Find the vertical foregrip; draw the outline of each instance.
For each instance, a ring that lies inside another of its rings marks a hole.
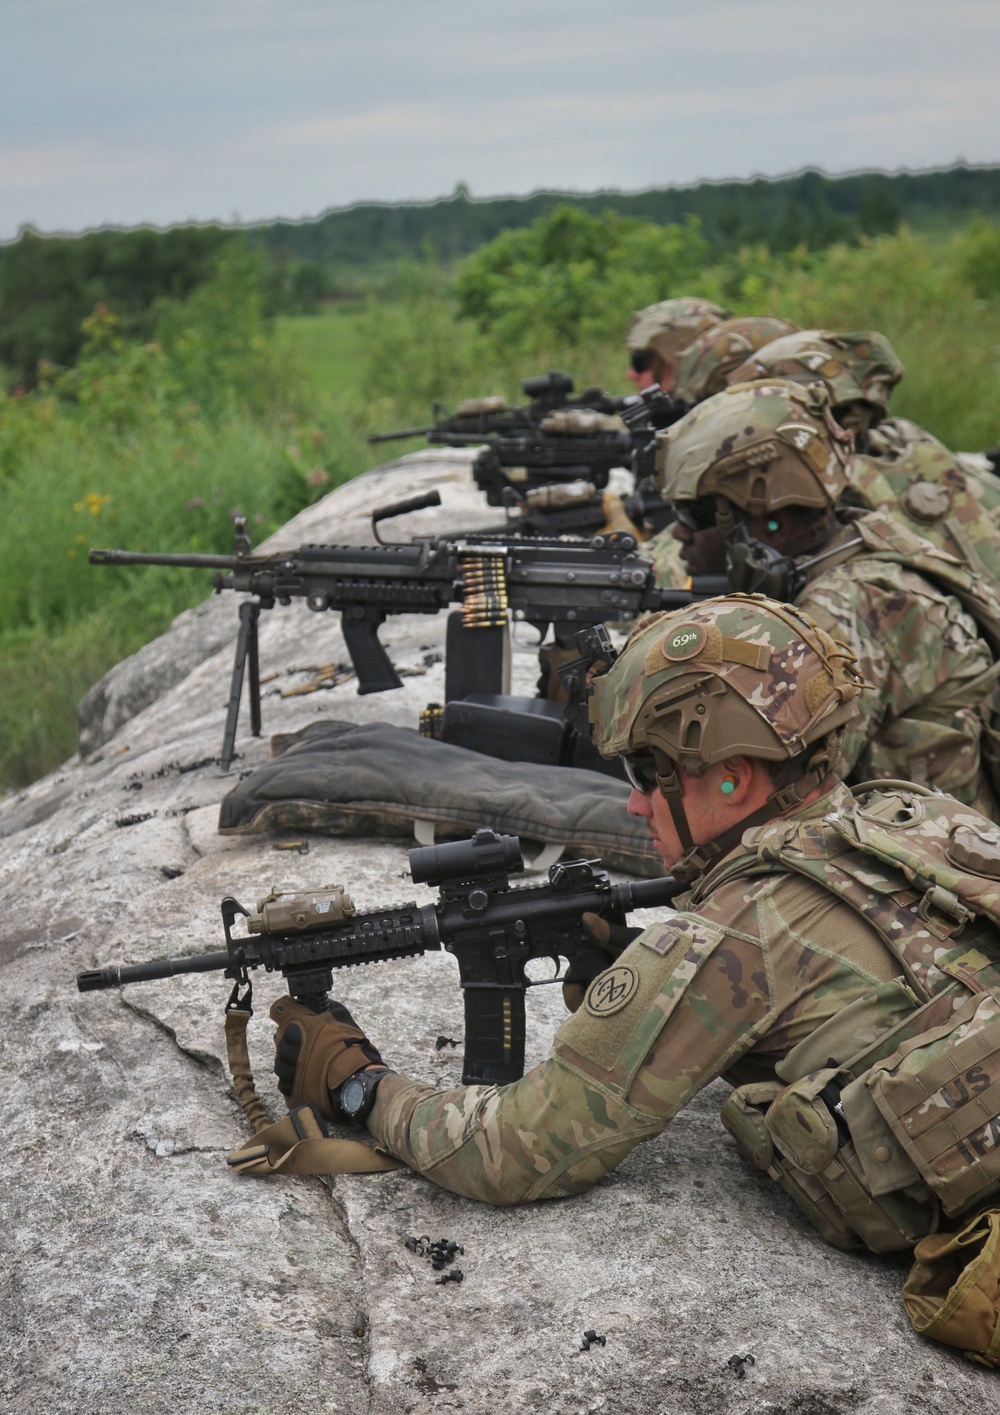
[[[465,1020],[465,1039],[463,1084],[505,1085],[522,1078],[524,1065],[525,1033],[525,987],[477,986],[464,986]]]
[[[346,607],[342,615],[342,631],[349,654],[358,679],[358,691],[360,695],[400,688],[403,684],[378,638],[378,630],[385,618],[385,612],[377,607],[355,605]]]

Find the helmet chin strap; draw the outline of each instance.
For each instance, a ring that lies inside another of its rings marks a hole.
[[[758,808],[732,825],[708,842],[695,846],[683,803],[683,787],[674,763],[657,753],[657,785],[667,803],[683,852],[670,871],[682,884],[690,884],[703,875],[739,844],[746,830],[759,826],[800,806],[807,796],[825,780],[830,764],[828,753],[823,752],[815,766],[794,782],[777,790]],[[660,764],[665,761],[668,769],[660,771]]]

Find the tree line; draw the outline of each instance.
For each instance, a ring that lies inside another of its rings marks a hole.
[[[45,365],[72,366],[84,345],[83,321],[100,305],[112,309],[126,338],[152,338],[162,303],[185,298],[212,274],[226,250],[238,241],[257,256],[264,313],[309,313],[334,297],[361,293],[389,280],[402,261],[424,259],[449,267],[509,234],[530,228],[567,206],[567,193],[541,192],[528,197],[473,200],[462,183],[450,197],[432,203],[362,204],[300,223],[274,222],[245,231],[217,225],[94,231],[77,237],[44,236],[29,228],[0,249],[0,374],[6,387],[33,387]],[[777,255],[797,250],[816,251],[896,232],[902,226],[948,228],[974,215],[1000,220],[1000,167],[959,166],[945,171],[894,175],[865,173],[833,178],[812,169],[788,178],[700,184],[692,187],[571,195],[573,208],[592,218],[613,216],[652,227],[696,230],[698,259],[708,264],[757,246]]]

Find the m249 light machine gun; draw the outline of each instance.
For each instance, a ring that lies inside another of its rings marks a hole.
[[[433,491],[372,513],[378,546],[310,544],[265,555],[252,555],[243,525],[238,523],[234,555],[153,553],[95,549],[88,556],[92,565],[166,565],[215,570],[215,591],[231,590],[250,596],[239,605],[240,620],[221,755],[224,772],[232,762],[244,675],[248,668],[252,735],[261,735],[258,624],[260,612],[301,598],[312,611],[340,610],[343,636],[363,695],[403,686],[377,635],[389,614],[432,614],[455,603],[462,606],[448,621],[445,697],[464,698],[473,692],[504,693],[509,618],[535,626],[543,638],[551,626],[558,640],[570,643],[576,630],[600,622],[630,622],[645,611],[680,606],[725,590],[725,582],[714,577],[688,591],[657,588],[653,562],[638,555],[631,535],[596,537],[590,542],[549,539],[518,540],[471,535],[458,539],[428,538],[405,542],[381,542],[376,527],[384,519],[440,504],[440,493]]]
[[[601,973],[614,959],[605,957],[581,921],[584,913],[593,912],[613,923],[623,923],[631,910],[668,904],[684,887],[670,877],[614,885],[596,858],[552,865],[547,884],[512,888],[508,876],[523,869],[519,839],[484,827],[466,841],[411,849],[408,854],[412,881],[440,888],[439,903],[421,907],[412,902],[359,914],[342,885],[298,893],[271,892],[252,913],[230,896],[221,903],[225,950],[78,973],[77,988],[88,991],[200,972],[221,971],[235,983],[227,1009],[251,1012],[251,971],[282,972],[293,998],[321,1013],[327,1007],[334,969],[415,956],[442,948],[456,957],[466,1017],[463,1084],[508,1084],[524,1074],[525,990],[534,985],[525,968],[532,960],[551,959],[555,969],[550,982],[560,982],[559,958],[576,965],[576,980]],[[247,934],[233,933],[237,916],[247,917]],[[607,985],[616,985],[613,969]]]

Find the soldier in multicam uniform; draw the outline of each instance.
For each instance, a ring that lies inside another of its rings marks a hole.
[[[895,783],[850,793],[834,775],[840,741],[864,686],[854,657],[799,610],[756,596],[734,596],[651,618],[634,629],[620,657],[592,678],[591,721],[602,753],[622,756],[634,786],[627,808],[647,821],[663,864],[691,888],[662,922],[628,938],[610,966],[566,990],[573,1015],[558,1029],[549,1058],[513,1084],[438,1090],[391,1071],[342,1006],[320,1016],[286,998],[275,1004],[278,1083],[290,1105],[309,1104],[335,1119],[345,1078],[369,1100],[353,1107],[383,1150],[455,1193],[501,1206],[584,1191],[667,1123],[706,1084],[721,1076],[735,1087],[721,1114],[744,1156],[782,1185],[829,1241],[843,1248],[916,1249],[919,1260],[904,1292],[914,1324],[994,1365],[1000,1363],[1000,1327],[988,1272],[966,1309],[949,1303],[947,1329],[935,1330],[940,1275],[924,1269],[953,1238],[937,1232],[949,1218],[964,1226],[956,1241],[974,1253],[1000,1211],[982,1208],[1000,1190],[1000,830],[948,797]],[[617,942],[606,923],[589,915],[594,936],[614,954]]]
[[[696,913],[683,908],[630,943],[609,972],[567,984],[567,1003],[576,1010],[558,1032],[549,1059],[509,1086],[437,1090],[392,1072],[379,1074],[382,1059],[344,1013],[316,1015],[286,997],[274,1005],[279,1084],[290,1106],[311,1103],[330,1119],[338,1115],[336,1089],[354,1072],[368,1068],[378,1084],[366,1125],[380,1146],[453,1192],[501,1205],[562,1196],[588,1188],[640,1141],[656,1135],[701,1088],[724,1072],[734,1081],[773,1077],[775,1063],[843,1008],[897,975],[900,967],[873,929],[830,900],[822,889],[784,876],[748,892],[744,880],[714,895],[711,878],[736,851],[745,831],[776,817],[804,823],[839,808],[850,796],[832,774],[839,738],[862,687],[853,656],[795,610],[758,598],[734,597],[655,617],[635,631],[611,671],[595,679],[591,716],[601,752],[623,755],[634,784],[627,809],[646,820],[665,868],[686,871],[696,886]],[[592,915],[601,943],[615,943]]]
[[[786,321],[768,316],[753,316],[729,319],[709,326],[675,357],[674,396],[693,405],[725,389],[728,375],[754,351],[795,330],[795,326]],[[682,588],[688,584],[689,577],[680,556],[680,547],[668,530],[645,540],[642,552],[655,563],[658,581],[661,585]],[[614,529],[629,527],[610,526]]]
[[[630,360],[628,376],[638,390],[658,385],[668,393],[673,390],[678,356],[703,332],[730,318],[730,312],[709,301],[695,297],[679,297],[659,302],[634,314],[625,340]]]
[[[836,423],[854,433],[856,454],[848,463],[849,486],[845,499],[866,509],[885,509],[909,529],[993,577],[1000,587],[1000,484],[982,454],[951,453],[937,438],[907,419],[886,416],[891,391],[904,375],[903,365],[886,337],[874,332],[840,334],[815,330],[794,332],[771,341],[728,372],[729,383],[782,378],[801,383],[821,382],[828,390]]]
[[[902,778],[946,791],[994,818],[999,812],[992,779],[998,694],[992,647],[1000,643],[1000,599],[991,583],[959,560],[908,531],[887,512],[834,514],[848,484],[852,442],[832,418],[823,386],[776,381],[737,385],[700,405],[659,437],[658,474],[663,495],[675,502],[679,516],[672,529],[689,574],[725,573],[727,548],[737,561],[747,548],[742,536],[795,560],[801,584],[788,593],[832,634],[850,644],[873,688],[861,701],[859,718],[844,739],[844,775],[852,779]]]
[[[694,405],[725,389],[733,371],[744,364],[754,352],[796,331],[796,326],[785,320],[770,316],[750,316],[729,319],[704,331],[680,353],[676,360],[676,373],[673,393],[677,397]]]
[[[763,345],[728,371],[726,382],[730,384],[780,378],[799,383],[822,383],[829,392],[832,414],[840,426],[854,433],[856,449],[865,451],[874,428],[885,424],[891,392],[904,376],[905,369],[888,339],[875,331],[839,334],[824,330],[791,331]]]

